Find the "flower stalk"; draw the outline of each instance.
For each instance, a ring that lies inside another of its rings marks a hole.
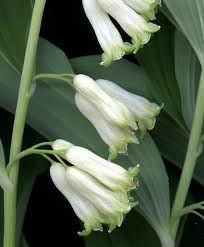
[[[17,105],[12,136],[10,155],[10,161],[14,159],[21,149],[24,130],[27,112],[29,103],[31,86],[32,86],[32,79],[34,71],[36,53],[38,41],[42,18],[43,13],[46,0],[36,0],[35,3],[32,16],[27,44],[24,62],[21,79],[20,85]],[[16,243],[16,208],[17,190],[19,167],[19,161],[16,161],[16,165],[12,168],[9,174],[9,177],[14,186],[12,190],[6,191],[5,190],[4,199],[4,247],[15,247]]]
[[[203,95],[204,89],[204,71],[202,70],[198,92],[193,122],[188,145],[187,152],[182,173],[175,198],[172,210],[172,218],[174,219],[175,216],[183,209],[186,199],[190,185],[193,175],[196,164],[199,154],[199,149],[201,142],[202,129],[204,118],[204,99]],[[180,221],[180,217],[176,217],[178,218],[171,224],[172,234],[175,239]]]

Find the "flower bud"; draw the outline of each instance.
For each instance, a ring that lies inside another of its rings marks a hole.
[[[126,129],[121,128],[117,126],[111,122],[106,120],[95,106],[87,99],[81,95],[77,93],[75,96],[75,102],[77,106],[80,111],[92,124],[95,127],[103,141],[109,146],[109,158],[110,160],[114,159],[117,155],[117,153],[121,153],[123,154],[127,152],[127,144],[130,143],[136,143],[138,144],[139,142],[133,131],[130,131]]]
[[[73,82],[74,86],[79,94],[83,95],[85,97],[94,105],[107,121],[111,122],[117,126],[123,128],[130,129],[137,129],[137,126],[135,122],[134,117],[132,114],[124,104],[119,101],[112,98],[100,88],[94,80],[89,77],[85,75],[79,74],[81,75],[76,75]]]
[[[97,82],[102,89],[113,98],[117,100],[120,100],[131,112],[134,116],[135,119],[138,123],[138,125],[143,135],[146,131],[146,129],[150,130],[153,129],[156,122],[156,117],[160,112],[162,105],[161,107],[154,103],[149,102],[148,100],[143,97],[130,93],[111,81],[105,80],[99,79],[101,80],[97,80]]]

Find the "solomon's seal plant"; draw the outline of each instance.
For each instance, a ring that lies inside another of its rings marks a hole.
[[[15,113],[11,142],[8,138],[9,125],[1,120],[0,159],[0,185],[1,189],[0,212],[0,247],[29,247],[22,232],[23,221],[31,187],[36,176],[44,170],[43,165],[48,163],[51,180],[57,188],[69,202],[73,211],[83,224],[83,228],[79,233],[80,237],[92,234],[90,239],[84,238],[87,247],[97,246],[99,237],[102,247],[116,246],[120,242],[121,247],[127,247],[127,243],[133,246],[148,246],[176,247],[180,246],[181,233],[187,231],[180,222],[183,216],[191,213],[203,219],[204,202],[197,199],[195,193],[191,197],[196,203],[185,205],[192,179],[198,180],[202,191],[204,184],[203,160],[204,82],[204,34],[204,0],[163,0],[164,4],[159,0],[83,0],[79,2],[94,31],[103,51],[101,64],[108,69],[98,65],[101,55],[81,57],[68,60],[62,51],[44,39],[38,39],[46,0],[24,1],[1,0],[0,5],[0,91],[0,107]],[[49,140],[35,144],[35,136],[29,131],[29,138],[23,138],[26,121],[43,136]],[[176,191],[172,206],[170,202],[170,191]],[[174,164],[181,169],[181,177],[177,175],[179,170],[174,171]],[[40,157],[42,161],[35,161],[33,155]],[[20,167],[21,162],[26,156],[25,165]],[[169,183],[168,174],[174,176]],[[125,54],[129,54],[127,60],[123,59]],[[158,239],[153,235],[152,228],[157,235]],[[27,148],[22,150],[22,142]],[[170,165],[165,166],[166,158]],[[157,22],[156,17],[159,11],[159,17]],[[111,234],[114,229],[120,227]]]

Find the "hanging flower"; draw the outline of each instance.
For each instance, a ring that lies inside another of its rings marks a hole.
[[[83,0],[83,4],[85,12],[96,34],[98,40],[101,46],[104,51],[101,64],[107,66],[113,62],[111,61],[120,59],[123,55],[131,52],[136,53],[139,48],[148,42],[152,34],[153,33],[158,31],[160,27],[152,23],[148,22],[148,19],[154,19],[155,8],[159,2],[159,0],[92,0]],[[109,15],[113,17],[120,25],[124,30],[132,39],[132,44],[123,41],[119,32],[110,19]]]
[[[76,167],[71,167],[63,168],[60,163],[56,163],[51,166],[50,170],[50,174],[53,181],[56,186],[63,195],[67,198],[76,214],[84,223],[85,230],[79,233],[80,235],[85,236],[89,234],[92,230],[97,231],[103,231],[102,224],[106,224],[109,225],[109,232],[115,229],[116,226],[121,226],[125,214],[127,214],[136,203],[131,202],[132,198],[129,197],[127,193],[121,193],[113,191],[109,189],[101,183],[101,180],[97,180],[96,178]]]
[[[83,0],[83,4],[85,12],[96,34],[98,40],[104,52],[102,56],[102,60],[101,65],[107,66],[111,64],[113,60],[117,60],[121,58],[126,53],[131,53],[137,47],[135,47],[129,43],[124,43],[122,39],[120,34],[117,29],[113,24],[108,15],[100,6],[97,1],[98,0]]]
[[[123,0],[97,0],[103,9],[113,17],[120,25],[124,30],[132,39],[133,44],[137,46],[140,46],[146,44],[150,39],[152,33],[156,32],[161,28],[155,24],[151,23],[148,23],[145,19],[145,18],[138,14],[124,3]]]
[[[110,81],[101,79],[96,81],[101,88],[114,99],[119,100],[124,104],[125,104],[134,116],[135,120],[138,124],[138,126],[143,136],[145,134],[146,130],[151,130],[154,128],[156,121],[156,117],[160,112],[160,111],[163,106],[158,106],[157,104],[149,102],[148,100],[143,97],[133,94],[125,90],[116,84]]]
[[[109,147],[109,159],[112,160],[116,157],[118,153],[125,154],[127,151],[127,144],[130,143],[134,143],[139,144],[139,142],[133,131],[116,126],[115,124],[111,122],[106,120],[105,118],[91,102],[83,96],[77,93],[76,93],[75,97],[75,101],[77,106],[80,111],[92,124],[96,129],[102,139]]]
[[[104,142],[109,146],[109,159],[114,159],[117,155],[117,153],[126,153],[128,143],[139,143],[134,131],[140,128],[141,138],[146,132],[146,130],[152,130],[156,122],[156,116],[160,113],[161,107],[154,103],[152,103],[140,96],[128,92],[114,83],[106,80],[99,80],[95,81],[89,77],[84,75],[77,75],[74,79],[74,85],[77,91],[75,98],[76,105],[80,111],[92,124],[96,129]]]
[[[76,146],[73,146],[67,151],[66,156],[66,160],[78,168],[88,173],[93,176],[110,189],[114,191],[121,192],[125,193],[135,188],[136,184],[134,178],[138,173],[138,165],[133,168],[127,170],[120,166],[116,164],[106,160],[102,158],[90,151],[84,148]]]
[[[79,74],[74,77],[74,79],[73,84],[78,93],[82,95],[88,99],[99,111],[107,121],[111,122],[117,126],[122,128],[129,129],[133,129],[137,130],[138,129],[134,119],[134,116],[132,114],[124,104],[119,101],[112,98],[99,87],[95,81],[91,78],[85,75]]]

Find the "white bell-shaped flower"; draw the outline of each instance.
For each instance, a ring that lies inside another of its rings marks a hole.
[[[102,158],[90,151],[84,148],[76,146],[73,146],[67,151],[66,156],[66,160],[75,166],[93,176],[103,184],[113,191],[125,193],[135,188],[137,183],[134,179],[138,173],[139,169],[138,165],[133,168],[127,170],[120,166],[116,164],[106,160]]]
[[[78,108],[83,115],[90,121],[97,131],[102,139],[109,147],[109,158],[110,160],[114,159],[117,155],[119,153],[125,154],[127,151],[127,144],[130,143],[134,143],[138,144],[139,142],[133,131],[128,130],[117,126],[111,122],[106,120],[104,117],[94,105],[86,98],[78,93],[75,96],[75,102]]]
[[[101,223],[103,221],[101,213],[96,208],[93,203],[88,200],[82,195],[70,186],[69,181],[70,180],[67,180],[66,170],[60,163],[56,163],[51,166],[50,170],[50,174],[53,182],[57,188],[66,198],[70,203],[74,211],[81,221],[85,222],[84,223],[85,230],[79,233],[80,235],[85,236],[89,234],[92,230],[97,231],[102,231],[103,229]]]
[[[128,198],[128,194],[120,193],[115,192],[109,189],[101,183],[101,181],[97,179],[85,172],[75,167],[68,168],[66,173],[68,182],[72,188],[79,192],[87,199],[92,202],[97,209],[101,212],[101,215],[104,215],[103,219],[104,223],[110,225],[109,232],[111,232],[117,226],[121,226],[124,216],[124,215],[128,213],[135,204],[131,202],[132,198]]]
[[[60,163],[56,163],[51,166],[50,170],[50,174],[53,181],[56,186],[63,195],[67,198],[76,214],[84,223],[85,230],[78,234],[85,236],[89,234],[92,230],[97,231],[103,231],[102,224],[106,224],[109,225],[109,232],[115,229],[115,227],[121,225],[124,217],[123,215],[128,213],[134,205],[129,199],[127,195],[114,192],[110,190],[102,184],[96,179],[87,173],[75,167],[70,167],[66,168],[62,167]]]
[[[74,79],[73,84],[78,93],[82,95],[90,101],[99,111],[107,121],[111,122],[117,126],[123,128],[130,129],[128,130],[134,129],[134,130],[138,129],[138,128],[135,122],[134,117],[127,107],[122,103],[119,101],[112,98],[99,87],[95,81],[91,78],[85,75],[79,74],[74,77]]]
[[[137,13],[132,9],[122,0],[97,0],[101,7],[117,21],[127,34],[131,37],[132,37],[132,41],[134,45],[139,47],[144,44],[146,44],[149,40],[152,34],[152,33],[156,32],[161,28],[157,25],[146,21],[144,17]]]
[[[153,129],[156,122],[156,117],[160,112],[162,105],[161,107],[154,103],[149,102],[148,100],[143,97],[133,94],[127,91],[121,87],[111,81],[105,80],[99,79],[101,80],[97,80],[97,82],[102,89],[113,98],[120,101],[127,106],[127,107],[131,112],[134,116],[142,133],[144,134],[147,128],[149,130]]]
[[[128,43],[124,43],[119,32],[110,19],[110,18],[106,12],[102,9],[97,1],[98,0],[83,0],[83,6],[86,14],[94,30],[98,40],[104,52],[102,58],[101,66],[102,65],[107,66],[111,64],[113,60],[117,60],[121,58],[125,53],[130,53],[134,50],[134,46]]]
[[[101,64],[105,66],[111,65],[112,61],[120,59],[124,54],[132,53],[136,53],[138,49],[148,42],[150,38],[152,33],[156,32],[161,28],[153,23],[148,23],[148,20],[152,20],[155,19],[155,14],[156,6],[161,3],[161,0],[83,0],[83,6],[86,14],[94,30],[98,40],[104,52],[102,56],[102,60]],[[111,20],[109,15],[116,19],[116,20],[124,30],[132,39],[132,44],[123,41],[119,32]]]
[[[146,18],[148,20],[154,20],[155,18],[155,12],[157,8],[158,5],[162,3],[161,2],[160,0],[123,0],[125,3],[139,14],[140,14]]]

